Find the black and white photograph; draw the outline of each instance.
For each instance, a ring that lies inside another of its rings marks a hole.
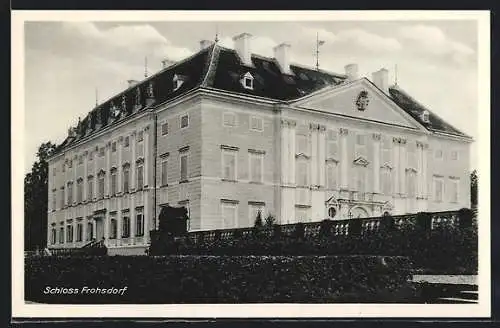
[[[13,69],[13,144],[13,315],[38,317],[448,317],[486,317],[490,315],[489,74],[490,15],[488,11],[270,12],[63,12],[13,13],[13,58],[20,58]]]

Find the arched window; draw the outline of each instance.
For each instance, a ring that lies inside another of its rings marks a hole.
[[[328,209],[328,216],[331,220],[332,219],[336,216],[337,212],[338,211],[334,208],[336,207],[330,206]]]

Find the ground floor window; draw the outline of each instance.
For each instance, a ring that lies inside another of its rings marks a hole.
[[[51,244],[55,244],[56,242],[56,235],[57,233],[55,228],[52,228],[51,231]]]
[[[59,239],[59,243],[63,244],[64,242],[64,229],[62,226],[60,229]]]
[[[79,242],[83,240],[83,227],[82,223],[78,223],[77,226],[76,237],[76,241]]]
[[[67,242],[73,242],[73,226],[71,225],[67,225],[67,234],[66,239],[67,237]]]
[[[309,208],[307,207],[296,207],[295,212],[295,216],[296,222],[309,222],[310,219],[309,214]]]
[[[144,217],[142,212],[138,212],[136,216],[136,236],[143,236],[144,234]]]
[[[130,237],[130,216],[129,218],[128,214],[124,214],[123,218],[122,227],[122,236],[123,238],[127,238]]]
[[[93,226],[92,222],[88,222],[87,225],[87,240],[90,241],[93,239]]]
[[[110,239],[116,239],[117,237],[117,220],[114,218],[113,217],[110,221]]]
[[[231,202],[222,202],[221,204],[222,224],[222,228],[225,229],[234,228],[236,227],[237,217],[237,203]]]

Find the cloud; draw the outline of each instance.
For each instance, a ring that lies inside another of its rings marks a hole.
[[[404,26],[399,29],[398,34],[412,50],[420,54],[425,54],[446,59],[450,59],[457,64],[464,64],[470,61],[475,52],[472,48],[462,43],[450,39],[440,28],[433,26],[418,24],[420,25]]]
[[[350,52],[358,50],[367,51],[371,53],[392,52],[400,51],[402,48],[401,44],[394,38],[386,37],[376,34],[368,32],[362,29],[351,29],[341,30],[335,33],[324,29],[304,28],[301,33],[302,39],[312,40],[316,41],[316,37],[325,42],[325,47],[331,47],[340,52],[346,51]]]

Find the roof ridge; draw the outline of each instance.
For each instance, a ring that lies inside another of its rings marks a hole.
[[[211,77],[214,73],[217,67],[218,61],[218,55],[220,47],[219,47],[217,43],[213,43],[210,47],[211,47],[211,52],[207,60],[208,64],[209,65],[205,64],[205,71],[203,74],[203,78],[200,84],[201,87],[205,87],[210,84],[209,77]]]

